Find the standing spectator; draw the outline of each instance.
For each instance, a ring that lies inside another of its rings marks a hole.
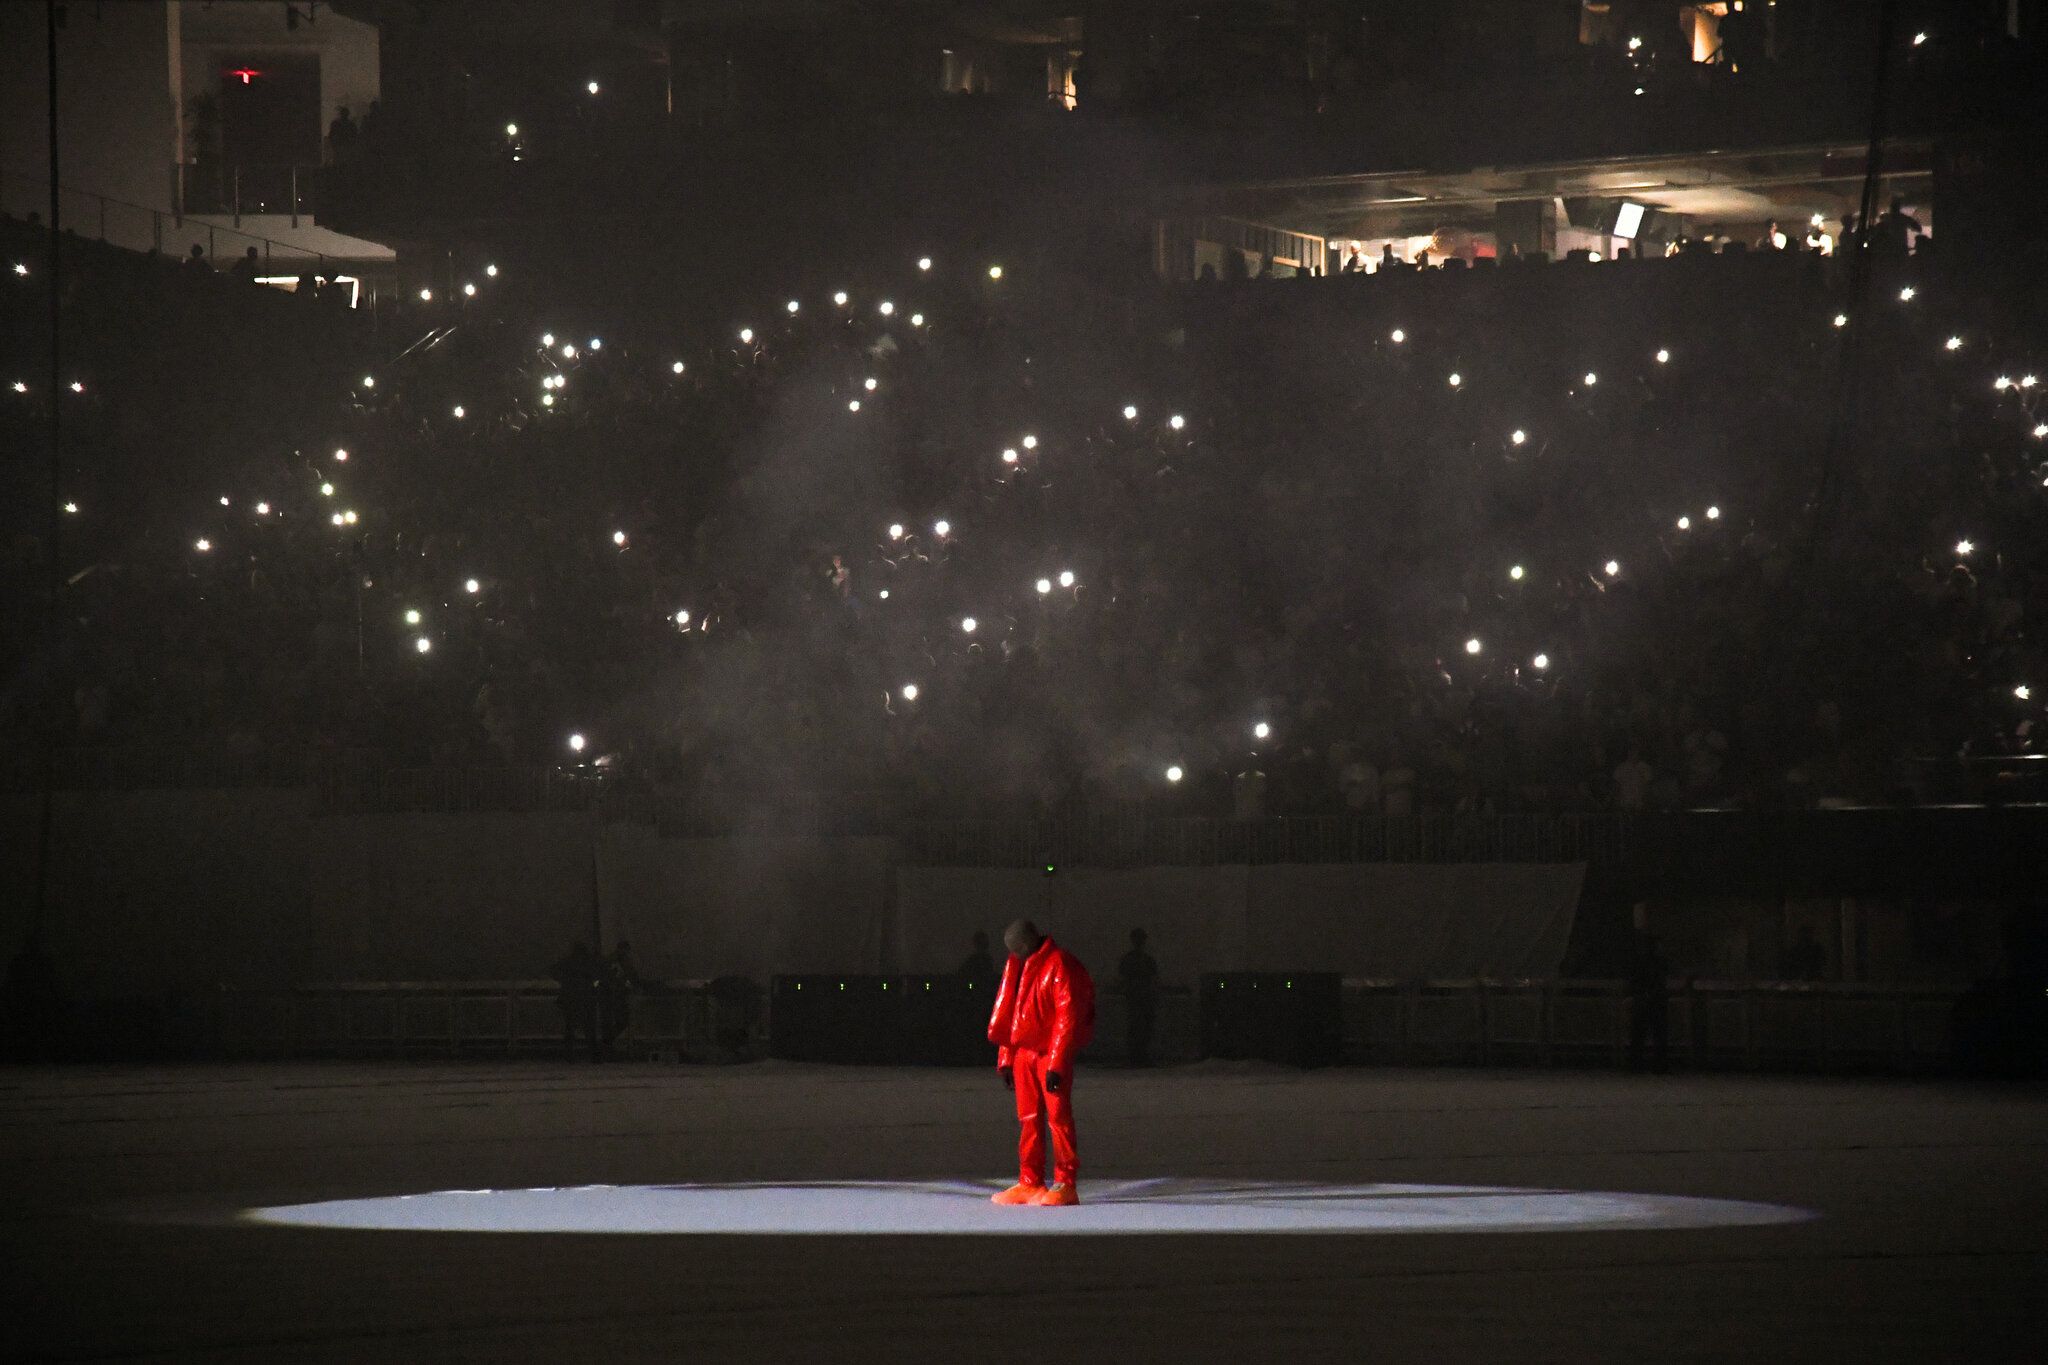
[[[330,161],[337,164],[353,160],[358,144],[359,130],[347,105],[341,105],[327,132],[330,152]]]
[[[629,1024],[632,996],[643,984],[632,960],[630,942],[621,939],[603,965],[599,979],[599,1008],[604,1053],[610,1055],[614,1044]]]
[[[1902,260],[1911,254],[1917,239],[1923,230],[1920,222],[1907,212],[1902,198],[1893,197],[1889,211],[1880,217],[1873,226],[1873,246],[1885,260]]]
[[[1762,26],[1755,16],[1731,5],[1726,7],[1728,12],[1719,19],[1718,30],[1721,64],[1734,74],[1740,74],[1740,70],[1746,62],[1753,67],[1763,61],[1766,55]]]
[[[261,270],[261,263],[257,247],[252,246],[247,248],[243,257],[239,259],[230,273],[235,280],[244,283],[255,283]]]

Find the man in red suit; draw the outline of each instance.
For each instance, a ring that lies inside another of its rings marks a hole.
[[[995,1204],[1069,1206],[1078,1203],[1076,1142],[1071,1100],[1075,1054],[1091,1039],[1095,1015],[1093,981],[1079,960],[1039,933],[1029,920],[1018,920],[1006,930],[1004,939],[1009,955],[991,1017],[987,1038],[998,1046],[998,1069],[1006,1085],[1014,1090],[1020,1127],[1020,1182],[992,1197]],[[1040,1118],[1051,1131],[1054,1156],[1053,1184],[1044,1185],[1044,1139]]]

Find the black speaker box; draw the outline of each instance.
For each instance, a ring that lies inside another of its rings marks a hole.
[[[994,1049],[984,1041],[992,998],[987,984],[956,976],[805,975],[774,976],[770,996],[770,1055],[781,1059],[865,1065],[993,1065]]]
[[[1239,972],[1203,975],[1199,987],[1199,1025],[1202,1057],[1264,1060],[1305,1067],[1333,1064],[1340,1059],[1342,1042],[1341,977],[1333,972]]]

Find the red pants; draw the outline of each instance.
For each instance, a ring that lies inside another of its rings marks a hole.
[[[1048,1058],[1027,1048],[1012,1048],[1011,1067],[1019,1126],[1020,1183],[1034,1186],[1044,1184],[1044,1136],[1040,1118],[1051,1131],[1054,1154],[1054,1183],[1077,1185],[1077,1147],[1071,1103],[1073,1072],[1065,1074],[1063,1088],[1057,1093],[1047,1093],[1044,1083]]]

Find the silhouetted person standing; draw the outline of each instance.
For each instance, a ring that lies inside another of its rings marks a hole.
[[[608,1055],[629,1023],[632,997],[642,984],[632,960],[630,943],[622,940],[616,946],[609,958],[603,962],[599,980],[599,1000],[603,1048]]]
[[[1656,1072],[1667,1070],[1668,1028],[1668,986],[1669,964],[1660,951],[1655,937],[1646,931],[1638,935],[1631,961],[1628,982],[1630,1005],[1630,1032],[1629,1065],[1631,1070],[1642,1070],[1646,1041],[1654,1040]]]
[[[1887,212],[1880,216],[1872,226],[1872,246],[1886,260],[1902,260],[1911,254],[1916,237],[1923,231],[1920,222],[1907,212],[1902,198],[1894,197]]]
[[[340,106],[327,132],[332,161],[337,163],[353,160],[358,141],[359,130],[348,106]]]
[[[1852,256],[1863,247],[1863,234],[1860,229],[1858,213],[1851,211],[1844,213],[1842,230],[1838,245],[1839,254]]]
[[[600,1039],[597,1019],[600,979],[605,964],[595,956],[586,942],[578,938],[572,945],[568,953],[552,967],[550,973],[558,984],[557,1004],[563,1015],[565,1057],[572,1052],[576,1035],[580,1032],[588,1039],[592,1061],[600,1060]]]
[[[1118,976],[1126,1007],[1127,1039],[1127,1057],[1130,1065],[1140,1067],[1151,1065],[1151,1045],[1156,1017],[1158,968],[1155,960],[1145,950],[1147,935],[1143,928],[1134,928],[1130,935],[1131,948],[1119,961]]]

